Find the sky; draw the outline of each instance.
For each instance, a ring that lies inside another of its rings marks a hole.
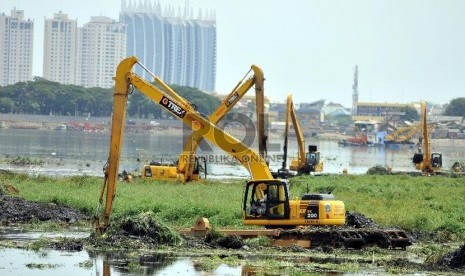
[[[352,87],[354,80],[354,69],[357,64],[359,72],[358,85],[360,102],[410,103],[424,100],[438,104],[449,103],[452,99],[465,96],[465,0],[394,0],[388,1],[336,0],[239,0],[231,1],[209,0],[142,0],[183,8],[187,3],[196,13],[200,9],[216,11],[217,35],[217,72],[216,91],[222,94],[229,93],[253,64],[260,66],[265,74],[265,93],[272,101],[285,102],[287,94],[292,93],[294,102],[311,102],[323,99],[328,103],[334,102],[350,108],[352,101]],[[61,11],[73,19],[78,19],[78,27],[90,21],[90,17],[102,15],[118,19],[121,6],[121,0],[2,0],[0,11],[9,15],[13,8],[24,10],[25,17],[35,20],[33,76],[42,76],[43,31],[45,18],[53,18],[53,14]]]

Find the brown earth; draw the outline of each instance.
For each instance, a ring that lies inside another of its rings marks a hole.
[[[62,206],[52,203],[40,203],[30,202],[18,197],[4,195],[0,195],[0,221],[3,225],[11,223],[25,223],[49,221],[56,222],[73,223],[78,221],[89,220],[89,216],[77,210],[66,206]]]

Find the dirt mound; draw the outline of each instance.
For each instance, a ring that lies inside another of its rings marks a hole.
[[[18,223],[38,221],[50,221],[71,223],[82,220],[88,220],[91,218],[83,213],[71,208],[64,206],[60,206],[52,203],[46,204],[31,202],[25,200],[17,197],[12,197],[4,195],[0,195],[0,218],[0,222],[5,223]]]
[[[174,246],[181,243],[182,239],[178,232],[170,228],[164,224],[157,218],[153,212],[147,212],[123,218],[115,218],[112,225],[104,236],[101,237],[96,235],[91,236],[88,240],[88,243],[96,247],[108,246],[122,248],[137,248],[156,247],[162,245]]]
[[[389,173],[388,169],[380,165],[377,165],[373,167],[369,168],[366,174],[371,175],[384,175],[389,174]]]
[[[465,266],[465,243],[464,245],[455,251],[445,255],[445,256],[438,261],[438,265],[450,267],[448,268],[464,268]]]
[[[347,212],[346,215],[346,225],[351,227],[360,228],[370,228],[379,227],[379,225],[374,222],[370,219],[366,217],[362,214],[356,212],[350,213],[352,212]]]

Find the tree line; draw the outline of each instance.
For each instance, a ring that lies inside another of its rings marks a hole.
[[[104,116],[111,116],[113,105],[113,88],[97,88],[99,87],[88,88],[72,85],[66,85],[44,79],[36,76],[33,81],[21,82],[11,85],[0,87],[0,113],[43,115],[80,116],[89,114],[96,117]],[[150,100],[141,93],[133,93],[129,95],[127,112],[131,117],[160,119],[163,115],[162,108]],[[220,101],[213,96],[205,93],[195,88],[173,85],[172,89],[180,95],[196,106],[198,111],[205,114],[210,114],[218,105]]]
[[[103,116],[111,116],[112,112],[113,94],[113,88],[108,89],[95,87],[91,88],[87,88],[80,86],[70,85],[66,85],[44,79],[40,77],[35,77],[33,81],[21,82],[11,85],[0,87],[0,113],[28,114],[39,115],[52,115],[73,116],[90,115],[98,117]],[[194,104],[199,112],[205,114],[211,114],[218,105],[220,101],[215,97],[211,95],[194,88],[182,86],[172,85],[172,89],[191,103]],[[152,118],[156,119],[163,118],[167,113],[162,111],[161,107],[149,100],[141,93],[133,93],[129,96],[128,111],[129,116],[140,118]],[[443,115],[450,116],[458,116],[465,117],[465,96],[451,100],[446,106]],[[415,120],[419,118],[418,112],[414,109],[410,107],[406,107],[404,111],[406,120]]]

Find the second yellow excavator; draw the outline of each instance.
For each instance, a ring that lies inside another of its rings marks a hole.
[[[201,179],[201,167],[203,166],[206,179],[207,172],[206,157],[196,155],[196,151],[203,137],[201,132],[193,132],[186,140],[183,150],[179,156],[177,163],[170,163],[164,164],[161,162],[153,162],[148,165],[144,165],[142,169],[142,177],[166,180],[168,179],[181,180],[183,183],[191,181],[197,181]],[[255,87],[256,101],[256,107],[259,148],[259,153],[263,158],[266,154],[266,138],[262,136],[265,134],[264,127],[264,76],[263,71],[258,65],[252,65],[250,69],[244,77],[220,104],[217,108],[208,118],[213,124],[217,124],[243,97],[250,89],[253,85]],[[184,99],[180,98],[173,90],[157,77],[154,76],[156,82],[168,92],[173,97],[180,102],[184,102]],[[253,75],[249,76],[250,71],[253,71]]]
[[[287,152],[290,123],[291,119],[295,131],[298,147],[298,157],[292,160],[288,170],[296,172],[299,174],[307,174],[312,172],[319,173],[323,172],[323,164],[320,158],[320,153],[317,149],[317,145],[308,145],[308,152],[305,152],[305,141],[301,127],[299,122],[297,116],[292,98],[292,94],[289,94],[287,98],[286,109],[286,120],[284,136],[284,151],[282,167],[278,172],[278,175],[283,176],[287,174],[289,175],[287,171]]]

